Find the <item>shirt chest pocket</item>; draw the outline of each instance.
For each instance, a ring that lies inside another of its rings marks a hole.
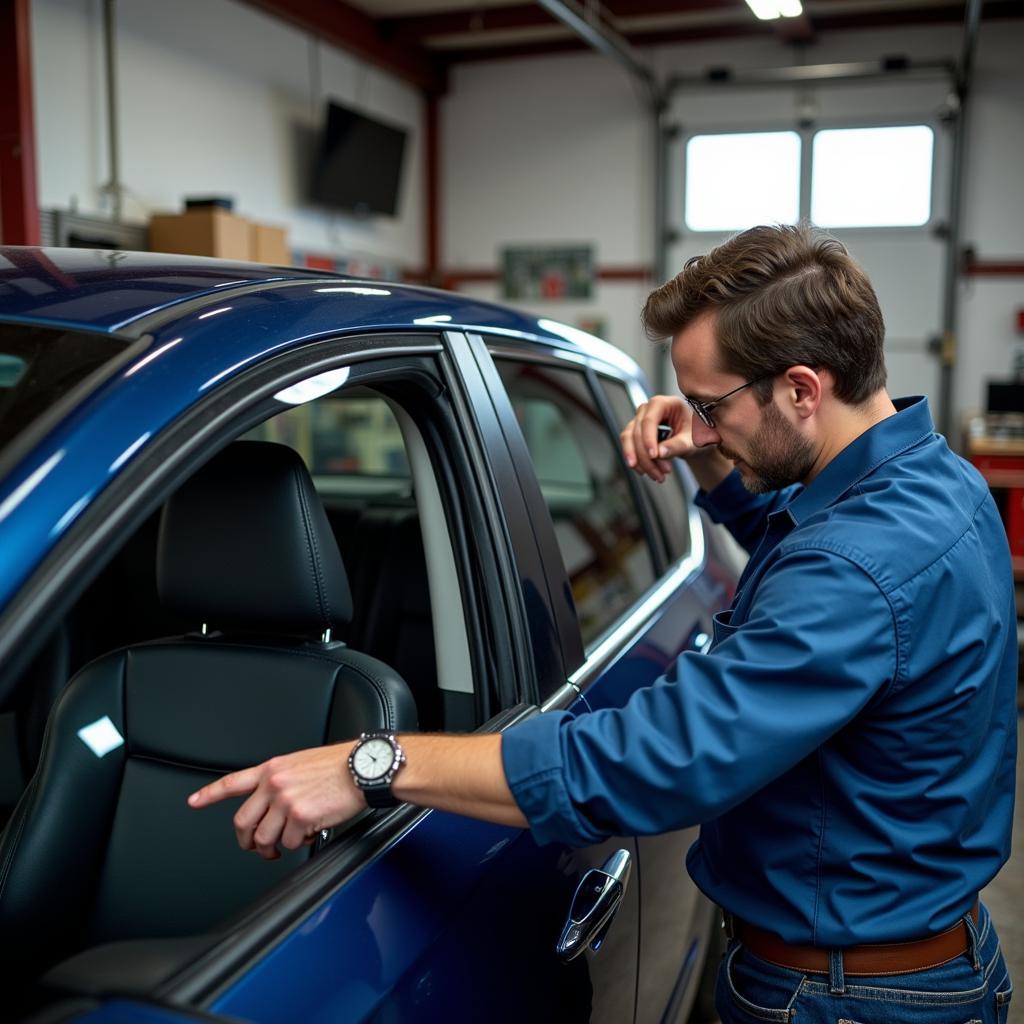
[[[715,649],[739,628],[739,624],[733,624],[734,611],[731,609],[716,613],[713,617],[713,642],[711,650]]]

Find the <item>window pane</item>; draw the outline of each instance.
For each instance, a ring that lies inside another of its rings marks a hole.
[[[676,560],[685,556],[690,550],[690,540],[687,499],[678,475],[672,474],[659,484],[646,476],[637,478],[640,485],[654,509],[669,557]],[[600,382],[611,407],[613,416],[621,428],[635,416],[635,407],[625,387],[622,383],[601,376]]]
[[[335,490],[334,483],[349,490],[365,488],[378,492],[391,481],[403,491],[411,475],[399,426],[387,403],[381,397],[361,392],[351,392],[295,407],[276,416],[251,433],[252,437],[287,444],[300,452],[321,490]]]
[[[556,537],[573,592],[585,648],[592,649],[595,640],[654,583],[653,561],[637,508],[617,450],[617,440],[608,431],[582,373],[502,360],[497,365],[508,391],[554,523]]]
[[[686,149],[685,221],[691,230],[733,231],[765,223],[795,223],[799,218],[800,138],[796,132],[785,132],[701,135],[691,137]]]
[[[811,216],[815,224],[827,227],[892,226],[915,226],[925,224],[930,218],[933,145],[934,137],[931,129],[923,125],[893,127],[818,131],[814,137]]]

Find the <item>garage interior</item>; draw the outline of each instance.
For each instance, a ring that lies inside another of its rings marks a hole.
[[[796,221],[826,208],[826,143],[848,132],[926,128],[925,176],[913,180],[899,159],[864,173],[864,194],[887,200],[878,219],[868,207],[828,225],[872,276],[885,315],[890,394],[926,394],[939,430],[988,478],[1004,518],[1024,612],[1024,0],[805,0],[792,15],[762,20],[741,0],[181,0],[3,0],[0,11],[0,242],[179,252],[302,266],[452,289],[575,326],[620,346],[641,364],[656,392],[674,387],[666,354],[641,336],[639,310],[652,287],[742,226],[743,213],[711,211],[701,191],[703,142],[783,135],[792,157],[782,191]],[[357,120],[374,138],[392,185],[364,176],[365,197],[333,193],[323,184],[331,154],[331,121]],[[1024,978],[1024,856],[1018,851],[986,892],[1012,974]],[[717,185],[735,200],[748,190],[771,192],[772,178],[745,157]],[[860,190],[837,178],[840,199]],[[1018,1000],[1009,1017],[1024,1022],[1024,1001]]]

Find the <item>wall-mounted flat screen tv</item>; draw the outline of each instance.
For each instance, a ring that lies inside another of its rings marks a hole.
[[[313,171],[311,194],[315,203],[359,214],[382,214],[394,216],[396,212],[407,131],[370,118],[333,102],[327,102],[325,125]]]

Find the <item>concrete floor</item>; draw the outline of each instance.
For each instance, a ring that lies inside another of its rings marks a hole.
[[[1018,757],[1013,851],[1010,859],[996,878],[982,893],[982,898],[988,907],[1000,937],[1003,951],[1015,988],[1015,999],[1010,1003],[1008,1024],[1024,1024],[1024,758]],[[1018,730],[1019,750],[1024,744],[1024,717],[1018,716]]]

